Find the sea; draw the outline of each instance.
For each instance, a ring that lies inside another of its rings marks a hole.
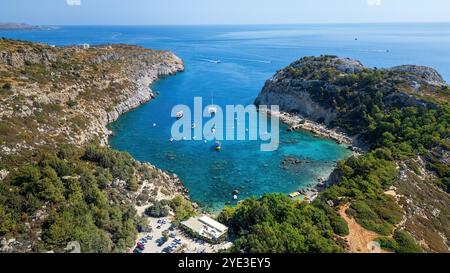
[[[172,51],[184,60],[186,68],[184,72],[159,80],[151,88],[159,94],[157,98],[122,116],[109,127],[114,133],[109,142],[113,148],[130,153],[136,159],[153,164],[164,170],[178,175],[189,190],[191,199],[207,210],[218,211],[225,205],[233,205],[246,197],[258,197],[266,193],[276,193],[287,194],[316,184],[319,178],[328,176],[335,167],[337,162],[352,155],[348,148],[333,141],[316,137],[307,132],[288,132],[286,125],[280,125],[280,146],[276,151],[266,152],[260,150],[261,141],[223,141],[221,152],[214,151],[213,142],[193,141],[170,141],[174,118],[170,117],[173,106],[181,104],[193,106],[194,97],[202,97],[205,105],[213,101],[218,106],[233,105],[251,105],[268,79],[278,70],[303,56],[335,55],[357,59],[367,66],[382,68],[405,64],[425,65],[437,69],[446,80],[450,80],[450,23],[418,24],[400,24],[273,25],[185,26],[59,26],[46,30],[20,31],[0,31],[0,37],[27,40],[61,46],[87,43],[92,45],[118,43],[134,44],[148,48]],[[296,158],[301,160],[300,164],[283,164],[286,158]],[[238,200],[233,200],[234,191],[239,191]]]

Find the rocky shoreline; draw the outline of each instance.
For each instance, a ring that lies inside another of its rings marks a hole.
[[[0,160],[9,157],[19,156],[26,150],[37,150],[44,146],[57,146],[61,144],[70,144],[80,147],[97,140],[102,146],[108,146],[108,139],[112,132],[106,127],[117,119],[123,114],[153,99],[156,95],[151,89],[151,85],[159,79],[184,71],[184,62],[170,51],[157,51],[136,46],[118,44],[112,45],[55,47],[39,43],[0,39],[0,70],[10,76],[0,78],[0,89],[7,91],[0,99],[0,125],[11,128],[11,138],[2,134],[0,141]],[[166,181],[168,185],[159,187],[166,193],[175,192],[187,197],[187,191],[178,177],[159,170],[152,165],[135,161],[140,165],[156,175],[151,182]],[[21,139],[20,134],[34,137]],[[140,179],[141,184],[149,184],[145,179]],[[117,181],[116,185],[119,189],[123,181]],[[21,106],[18,110],[16,104]]]
[[[353,154],[358,154],[362,152],[362,148],[357,147],[356,141],[354,137],[351,137],[346,134],[345,133],[335,129],[329,129],[326,125],[317,123],[302,116],[285,112],[274,112],[268,109],[259,111],[265,111],[267,115],[279,118],[281,122],[289,126],[289,131],[302,130],[310,132],[316,136],[324,138],[333,140],[340,144],[346,145],[355,153]]]

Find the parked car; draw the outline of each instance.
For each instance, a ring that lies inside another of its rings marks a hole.
[[[138,242],[136,246],[138,248],[144,250],[145,249],[145,245],[139,242]]]
[[[135,248],[133,251],[133,253],[141,253],[144,251],[138,248]]]

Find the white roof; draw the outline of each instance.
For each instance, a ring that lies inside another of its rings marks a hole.
[[[199,218],[199,222],[200,221],[209,226],[212,227],[220,232],[223,232],[227,231],[228,228],[224,225],[216,221],[211,218],[206,216],[203,216]]]

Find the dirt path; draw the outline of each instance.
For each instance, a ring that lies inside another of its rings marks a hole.
[[[368,230],[359,225],[354,218],[351,217],[346,214],[346,210],[350,207],[350,204],[346,204],[339,209],[339,213],[342,218],[347,222],[349,229],[349,235],[344,237],[348,242],[350,249],[350,253],[385,253],[387,252],[379,248],[375,242],[375,239],[382,236],[374,232]]]

